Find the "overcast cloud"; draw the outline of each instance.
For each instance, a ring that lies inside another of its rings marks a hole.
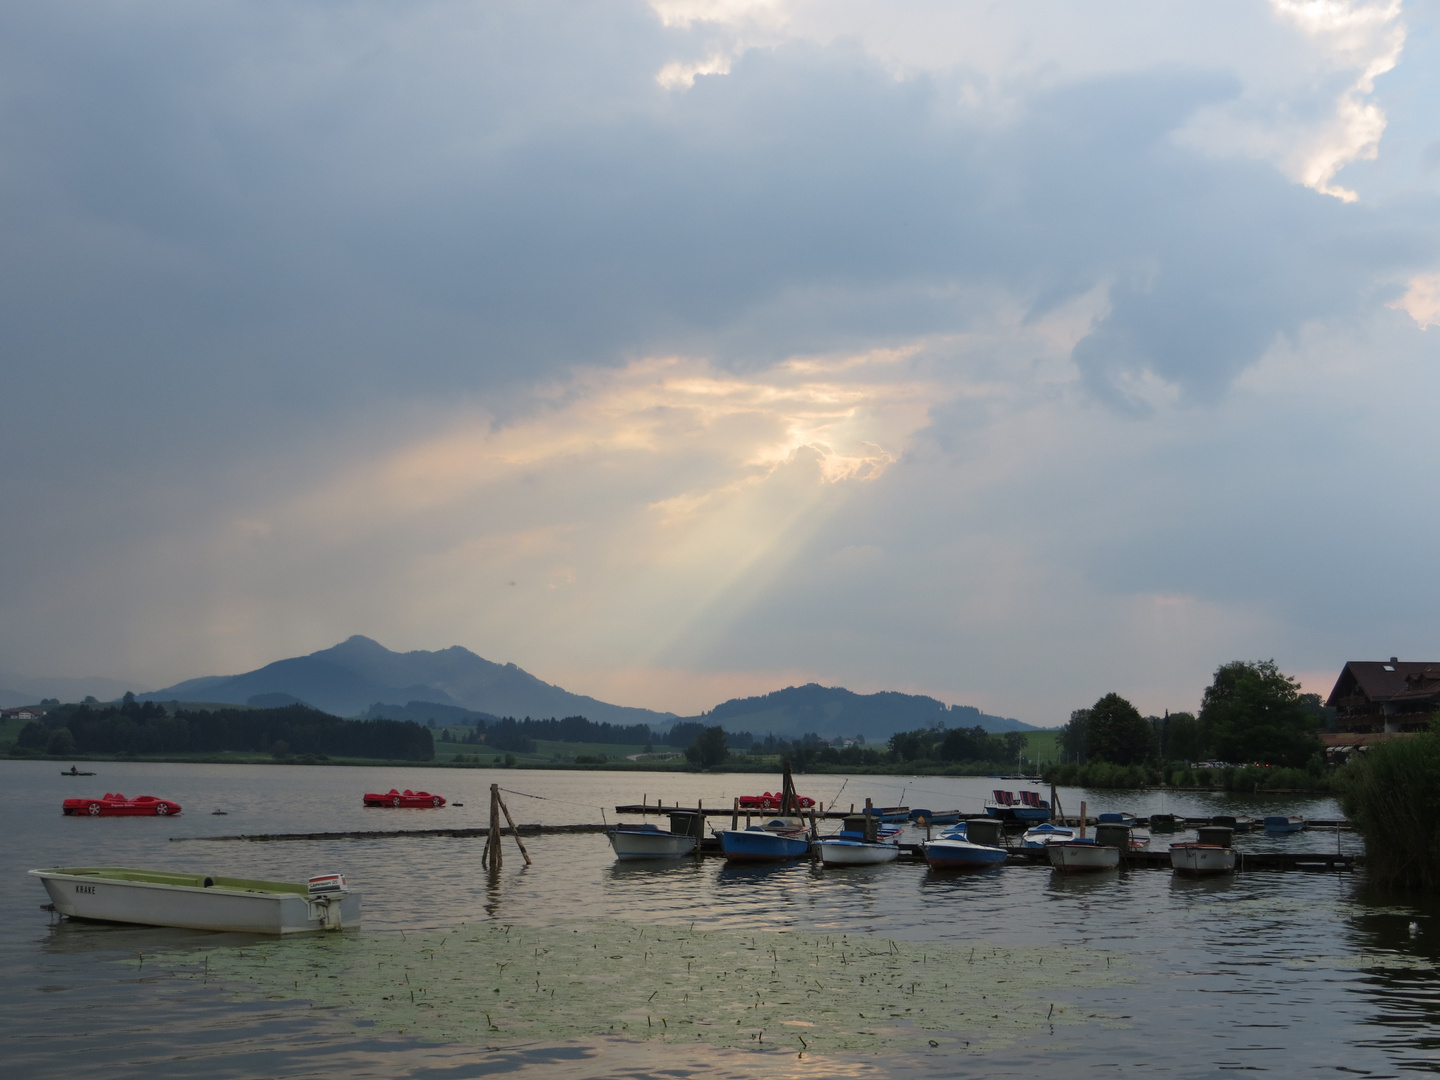
[[[1193,708],[1218,663],[1269,656],[1322,692],[1347,658],[1440,658],[1421,582],[1440,534],[1429,490],[1440,388],[1440,22],[1433,2],[896,4],[658,0],[652,3],[35,3],[0,9],[0,504],[10,525],[0,569],[0,678],[102,675],[145,687],[248,668],[364,633],[395,649],[464,646],[585,694],[685,713],[798,681],[923,692],[1045,725],[1115,689],[1148,710]]]

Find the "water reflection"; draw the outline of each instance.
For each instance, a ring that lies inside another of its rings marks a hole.
[[[57,807],[74,783],[28,762],[0,762],[0,859],[13,873],[0,876],[0,957],[8,975],[0,984],[8,1079],[100,1070],[115,1076],[349,1075],[359,1077],[515,1075],[520,1080],[614,1077],[900,1076],[931,1080],[958,1075],[1021,1076],[1122,1067],[1191,1078],[1236,1069],[1266,1069],[1286,1075],[1339,1070],[1391,1076],[1399,1069],[1436,1071],[1440,991],[1440,906],[1360,889],[1358,875],[1254,872],[1193,880],[1140,868],[1067,877],[1040,865],[951,873],[908,862],[839,871],[801,862],[777,866],[727,866],[717,859],[619,863],[601,835],[571,834],[526,838],[535,864],[527,868],[512,846],[496,876],[480,871],[478,840],[397,838],[293,843],[170,843],[171,836],[330,831],[425,824],[483,824],[489,782],[546,797],[509,800],[518,820],[558,824],[595,822],[646,787],[649,798],[720,806],[757,785],[750,776],[463,771],[417,782],[385,770],[107,764],[101,787],[171,796],[201,812],[222,804],[229,818],[189,812],[175,821],[62,818]],[[1084,942],[1116,958],[1115,984],[1056,1004],[1107,1019],[976,1059],[922,1048],[881,1062],[646,1046],[599,1037],[584,1044],[490,1051],[478,1046],[425,1046],[396,1033],[358,1032],[346,1016],[287,1002],[242,1003],[211,985],[176,994],[149,971],[109,961],[203,942],[247,950],[254,940],[188,931],[60,923],[51,928],[43,890],[16,868],[100,863],[166,867],[281,880],[339,869],[364,893],[364,935],[489,919],[517,922],[596,918],[675,925],[814,930],[915,941],[972,942],[1041,949]],[[1328,800],[1063,791],[1064,806],[1190,814],[1288,812],[1316,818],[1335,813]],[[360,792],[435,786],[468,806],[405,817],[359,807]],[[976,811],[993,783],[981,778],[926,778],[914,782],[909,800]],[[1236,838],[1240,850],[1356,851],[1358,837],[1313,829],[1277,839],[1257,833]],[[856,777],[844,793],[896,804],[905,779]]]

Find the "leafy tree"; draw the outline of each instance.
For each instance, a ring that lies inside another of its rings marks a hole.
[[[1213,753],[1221,759],[1237,763],[1261,763],[1301,768],[1321,748],[1316,732],[1322,721],[1301,699],[1298,682],[1281,673],[1273,660],[1252,662],[1234,661],[1217,668],[1211,686],[1205,690],[1198,722]]]
[[[930,759],[934,732],[930,729],[918,729],[912,731],[896,732],[889,738],[889,747],[896,760],[903,763]]]
[[[73,754],[76,748],[76,744],[73,736],[69,729],[62,727],[52,732],[46,745],[46,753],[51,755],[64,756]]]
[[[17,745],[37,750],[45,746],[49,737],[48,730],[45,725],[38,721],[30,721],[22,728],[17,737]]]
[[[718,725],[704,728],[695,738],[693,743],[685,750],[687,760],[703,769],[712,769],[723,763],[728,754],[728,746],[725,732],[722,726]]]
[[[1207,756],[1204,731],[1196,717],[1188,712],[1176,712],[1155,721],[1156,733],[1159,744],[1159,758],[1164,761],[1180,761],[1193,762],[1201,760]]]
[[[1069,722],[1060,729],[1058,741],[1064,759],[1082,764],[1086,762],[1086,739],[1090,714],[1090,709],[1079,709],[1072,711]]]
[[[1153,730],[1130,701],[1112,692],[1099,699],[1091,708],[1086,723],[1085,752],[1087,761],[1102,760],[1119,765],[1139,764],[1153,756]]]

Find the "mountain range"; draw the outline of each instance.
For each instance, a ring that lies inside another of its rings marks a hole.
[[[394,652],[358,634],[333,647],[304,656],[281,660],[243,674],[197,678],[136,696],[139,700],[207,702],[273,707],[301,702],[338,716],[383,716],[454,723],[458,720],[505,716],[543,718],[580,715],[598,723],[619,725],[648,724],[659,733],[682,719],[722,725],[728,731],[793,738],[813,732],[825,738],[861,736],[867,741],[885,741],[893,732],[943,724],[949,727],[981,727],[993,732],[1035,729],[1021,721],[986,714],[971,706],[949,706],[931,697],[891,692],[858,694],[843,688],[810,684],[752,697],[729,700],[696,717],[610,704],[548,684],[513,664],[493,663],[460,646],[437,651]]]
[[[371,639],[357,635],[333,647],[304,656],[281,660],[244,674],[191,679],[160,690],[138,695],[138,700],[179,700],[239,704],[276,705],[299,701],[338,716],[360,716],[377,703],[401,705],[414,701],[454,706],[499,716],[561,717],[580,714],[597,723],[669,725],[675,714],[608,704],[544,682],[513,664],[494,664],[459,646],[437,651],[392,652]]]

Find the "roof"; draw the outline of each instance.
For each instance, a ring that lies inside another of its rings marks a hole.
[[[1440,662],[1407,662],[1393,659],[1389,661],[1351,661],[1346,663],[1326,704],[1335,705],[1358,689],[1370,702],[1417,701],[1440,696]]]
[[[1336,732],[1322,732],[1319,736],[1323,745],[1327,749],[1367,746],[1382,742],[1413,737],[1415,733],[1390,732],[1358,733]]]

